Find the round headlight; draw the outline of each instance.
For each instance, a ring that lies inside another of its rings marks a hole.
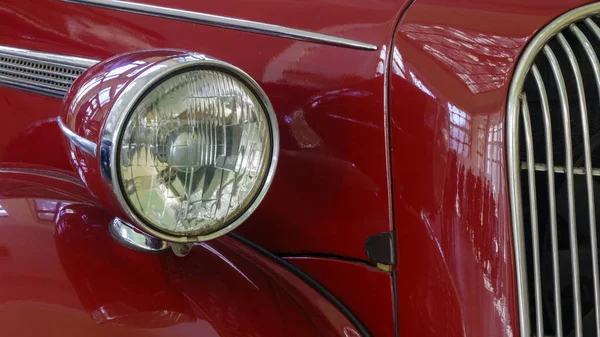
[[[173,243],[189,243],[213,239],[234,229],[254,212],[264,197],[273,179],[278,158],[279,138],[275,113],[265,93],[249,75],[230,64],[198,54],[183,51],[162,49],[123,54],[104,61],[89,69],[69,93],[63,117],[58,121],[71,143],[71,155],[75,169],[92,192],[118,217],[130,220],[148,234]]]
[[[231,224],[249,209],[264,186],[272,161],[273,154],[272,123],[264,104],[254,91],[235,75],[215,69],[192,69],[172,73],[157,83],[140,98],[125,121],[122,134],[117,143],[118,180],[126,202],[135,214],[144,222],[160,231],[177,236],[195,236],[211,234]]]
[[[190,243],[216,238],[236,228],[254,212],[264,197],[274,177],[279,149],[279,137],[275,113],[265,93],[249,75],[233,65],[202,55],[181,50],[155,49],[118,55],[94,65],[78,78],[69,91],[58,123],[69,142],[69,153],[74,168],[88,188],[115,217],[113,224],[131,223],[140,228],[112,232],[119,234],[126,243],[134,242],[133,246],[165,247],[166,242],[156,243],[156,238],[173,243],[173,250],[181,254]],[[148,240],[153,241],[152,245],[137,243]]]

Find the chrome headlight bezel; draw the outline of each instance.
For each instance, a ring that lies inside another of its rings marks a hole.
[[[196,242],[210,240],[226,234],[240,225],[255,211],[265,196],[273,180],[277,164],[279,151],[279,134],[276,116],[272,106],[266,94],[254,79],[242,70],[228,63],[202,55],[189,53],[168,59],[151,65],[143,70],[135,78],[125,85],[109,112],[101,132],[99,158],[100,169],[102,177],[110,186],[119,203],[128,216],[141,228],[150,234],[167,241],[181,243]],[[187,236],[182,234],[181,236],[166,232],[144,221],[129,203],[124,194],[124,188],[121,183],[119,166],[119,146],[128,120],[144,97],[162,82],[172,77],[185,72],[195,70],[212,70],[222,72],[234,77],[247,87],[257,99],[266,115],[270,131],[271,157],[266,175],[263,179],[262,185],[247,206],[238,216],[223,227],[209,234]]]

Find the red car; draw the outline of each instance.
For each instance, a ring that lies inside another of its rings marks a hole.
[[[0,8],[0,336],[314,336],[365,337],[600,336],[600,279],[596,211],[600,196],[600,4],[585,0],[305,0],[199,1],[177,0],[2,0]]]

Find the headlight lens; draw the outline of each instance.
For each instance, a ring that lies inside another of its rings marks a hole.
[[[252,90],[234,76],[215,70],[193,70],[171,76],[150,90],[138,103],[126,121],[118,146],[119,179],[125,200],[140,219],[160,231],[178,236],[206,235],[225,227],[241,215],[250,205],[264,184],[270,166],[273,149],[271,130],[268,113]]]

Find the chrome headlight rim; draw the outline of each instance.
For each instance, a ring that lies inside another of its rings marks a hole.
[[[133,220],[135,224],[148,233],[166,241],[177,243],[188,243],[206,241],[222,236],[233,230],[243,223],[258,207],[264,198],[272,183],[277,166],[279,151],[279,135],[277,119],[273,108],[266,94],[255,80],[244,71],[228,63],[199,54],[189,53],[175,56],[151,65],[142,71],[140,75],[127,84],[112,106],[102,129],[99,154],[101,175],[107,183],[127,215]],[[143,220],[129,203],[125,197],[118,167],[119,144],[124,133],[123,129],[139,104],[154,88],[170,78],[179,74],[197,70],[211,70],[221,72],[233,77],[246,86],[257,99],[266,116],[270,132],[271,156],[266,173],[256,194],[251,198],[247,207],[235,218],[229,221],[227,225],[211,233],[199,235],[176,235],[162,230]]]

